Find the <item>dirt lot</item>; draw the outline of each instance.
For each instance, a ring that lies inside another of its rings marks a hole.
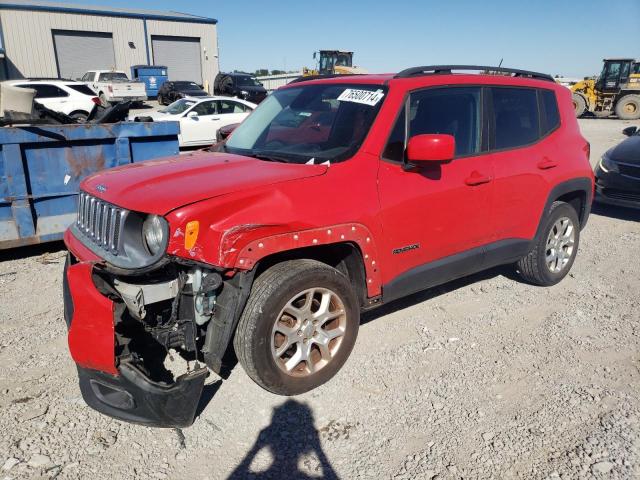
[[[334,380],[313,392],[289,399],[269,394],[252,383],[239,366],[223,384],[210,377],[201,413],[192,427],[182,430],[151,429],[114,421],[87,408],[80,397],[74,365],[67,352],[61,297],[61,277],[64,255],[61,244],[3,253],[0,261],[0,478],[83,478],[102,479],[143,478],[187,478],[191,479],[260,478],[640,478],[640,212],[597,208],[583,234],[579,253],[571,275],[552,289],[538,288],[519,283],[507,268],[497,269],[398,301],[366,316],[353,355]],[[582,132],[592,142],[592,160],[595,164],[602,152],[623,138],[620,131],[628,122],[594,119],[581,121]]]

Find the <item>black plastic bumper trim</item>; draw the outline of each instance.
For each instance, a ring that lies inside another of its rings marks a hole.
[[[208,370],[204,367],[178,377],[173,385],[165,385],[154,382],[132,365],[123,362],[118,368],[120,375],[116,377],[102,372],[78,367],[79,382],[83,398],[90,407],[113,418],[147,426],[167,428],[181,428],[190,426],[193,422]]]

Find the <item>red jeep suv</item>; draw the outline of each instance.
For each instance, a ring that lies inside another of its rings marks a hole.
[[[276,394],[293,395],[308,391],[329,380],[343,366],[356,340],[361,312],[424,289],[501,264],[514,264],[525,281],[545,287],[559,282],[571,269],[593,197],[593,177],[589,162],[589,146],[580,133],[573,110],[570,92],[545,74],[505,68],[431,65],[386,75],[339,76],[295,83],[273,92],[215,152],[201,152],[116,168],[88,177],[81,186],[77,220],[64,235],[69,254],[64,276],[65,310],[70,351],[78,369],[83,398],[95,410],[132,422],[165,427],[190,425],[209,369],[225,376],[236,357],[248,375],[260,386]]]

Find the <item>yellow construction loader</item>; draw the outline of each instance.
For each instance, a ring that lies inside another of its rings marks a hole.
[[[626,120],[635,120],[640,119],[640,62],[636,60],[627,58],[612,58],[603,60],[604,64],[602,72],[596,79],[586,79],[571,86],[573,103],[576,116],[579,117],[588,111],[599,117],[606,117],[614,113],[618,118]]]
[[[330,50],[321,50],[318,52],[314,52],[313,57],[317,62],[316,69],[303,68],[303,76],[331,75],[335,74],[339,75],[344,74],[362,74],[369,73],[364,69],[353,65],[353,52],[348,51]]]

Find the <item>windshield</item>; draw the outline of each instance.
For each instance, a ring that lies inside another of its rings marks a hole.
[[[160,112],[171,114],[175,114],[174,115],[183,113],[191,107],[197,102],[190,100],[181,99],[174,102]]]
[[[354,154],[363,142],[383,102],[387,87],[376,85],[319,84],[286,88],[275,91],[236,129],[225,145],[225,151],[272,160],[299,163],[319,163],[327,161],[335,162],[345,160]]]
[[[238,86],[262,86],[262,84],[256,79],[252,77],[248,76],[239,76],[237,77],[236,78],[236,82]]]
[[[103,73],[100,73],[99,77],[99,81],[129,81],[129,80],[125,73],[121,72],[107,72]]]
[[[179,91],[200,90],[200,89],[199,85],[194,82],[174,82],[174,88]]]

